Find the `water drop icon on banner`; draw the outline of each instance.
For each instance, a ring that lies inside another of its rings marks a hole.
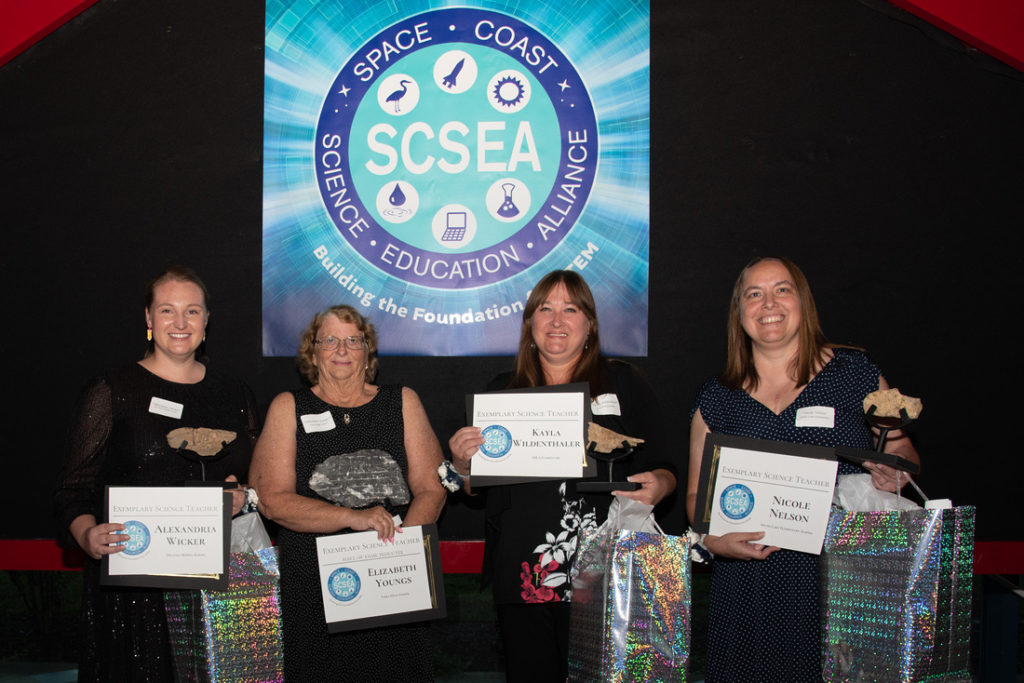
[[[406,196],[402,191],[399,183],[396,183],[394,189],[388,199],[389,203],[393,206],[402,206],[406,201]]]

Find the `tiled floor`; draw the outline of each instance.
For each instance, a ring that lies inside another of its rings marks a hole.
[[[75,683],[77,679],[77,669],[74,664],[59,663],[0,662],[0,683]],[[502,683],[504,679],[504,674],[500,672],[474,672],[460,674],[448,677],[440,677],[436,679],[437,683]]]
[[[77,669],[74,664],[62,663],[1,662],[0,667],[0,683],[74,683],[77,679]]]

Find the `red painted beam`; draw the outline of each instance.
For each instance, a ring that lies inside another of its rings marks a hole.
[[[0,540],[0,570],[59,571],[77,571],[81,569],[84,556],[80,551],[67,551],[59,547],[54,539],[15,540]],[[483,541],[441,541],[440,546],[443,572],[448,573],[477,573],[481,571],[483,555]]]
[[[960,0],[888,0],[893,4],[944,30],[964,42],[1008,64],[1018,70],[1024,71],[1024,3],[1019,0],[974,0],[967,2]]]
[[[443,572],[465,574],[480,573],[482,566],[484,545],[483,541],[440,541],[440,547]]]
[[[0,540],[0,570],[59,571],[77,570],[81,568],[84,554],[78,551],[65,551],[57,545],[56,541],[48,539],[36,540]]]
[[[1004,574],[1015,575],[1024,574],[1024,542],[976,542],[974,550],[974,574]]]
[[[98,0],[0,0],[0,67],[96,2]]]
[[[1024,4],[1019,0],[975,0],[971,3],[960,0],[890,0],[891,3],[935,25],[971,45],[1024,72]],[[0,67],[4,64],[97,1],[93,0],[0,0]]]
[[[51,539],[33,540],[0,540],[0,570],[67,571],[80,570],[82,563],[82,553],[75,551],[64,551]],[[1024,541],[976,542],[974,549],[974,574],[1024,574]],[[442,568],[445,573],[477,573],[481,571],[483,555],[483,541],[441,541]]]

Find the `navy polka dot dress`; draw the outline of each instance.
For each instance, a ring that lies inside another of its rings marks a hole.
[[[821,640],[819,610],[819,556],[781,549],[760,562],[716,558],[713,565],[708,632],[707,681],[734,683],[762,681],[775,683],[821,681]],[[843,446],[872,449],[873,437],[864,419],[862,403],[865,396],[879,387],[880,371],[865,354],[851,349],[834,349],[834,357],[783,412],[777,415],[743,391],[729,391],[714,378],[703,385],[696,407],[712,432],[828,447]],[[796,410],[814,405],[835,407],[835,427],[795,427]],[[839,474],[863,471],[858,466],[840,461]]]

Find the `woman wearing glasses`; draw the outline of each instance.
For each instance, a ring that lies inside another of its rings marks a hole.
[[[268,411],[265,428],[256,447],[250,478],[260,497],[259,510],[282,527],[279,537],[285,680],[432,680],[432,651],[426,626],[415,624],[328,635],[323,611],[315,542],[316,536],[374,529],[380,539],[391,539],[399,531],[392,517],[398,513],[407,526],[436,522],[446,497],[436,474],[442,459],[440,447],[416,392],[404,386],[372,384],[377,368],[377,341],[373,326],[352,307],[341,304],[316,315],[301,339],[298,366],[313,387],[284,393],[275,398]],[[329,457],[341,454],[353,455],[364,448],[384,451],[400,466],[412,497],[409,505],[379,505],[356,509],[340,506],[321,498],[308,485],[314,467]]]

